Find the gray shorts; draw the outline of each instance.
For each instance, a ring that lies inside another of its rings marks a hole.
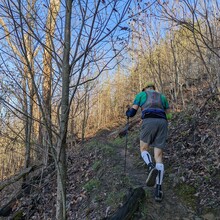
[[[164,149],[165,148],[168,134],[168,123],[165,119],[157,118],[145,118],[147,119],[143,119],[142,124],[140,135],[140,140],[152,147],[156,147],[162,149]]]

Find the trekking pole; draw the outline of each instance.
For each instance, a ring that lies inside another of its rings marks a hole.
[[[127,151],[128,139],[128,135],[129,121],[129,117],[127,117],[126,131],[126,135],[125,150],[125,154],[124,169],[124,174],[126,171],[126,165]]]

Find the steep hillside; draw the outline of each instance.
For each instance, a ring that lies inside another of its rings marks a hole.
[[[126,137],[119,137],[117,131],[124,127],[119,127],[109,130],[104,130],[89,140],[83,145],[77,145],[75,149],[68,149],[68,182],[67,193],[68,215],[69,219],[83,220],[87,219],[92,220],[106,218],[114,213],[124,202],[128,193],[132,188],[143,187],[146,193],[146,198],[132,218],[138,220],[154,219],[156,220],[163,219],[201,219],[213,220],[220,219],[220,189],[219,185],[220,179],[219,162],[220,148],[220,104],[216,96],[207,96],[202,99],[198,99],[197,108],[189,105],[187,111],[175,113],[173,118],[169,123],[169,137],[167,149],[164,155],[165,172],[164,181],[164,199],[161,204],[155,202],[153,196],[153,188],[148,188],[145,184],[146,176],[146,167],[140,157],[139,148],[139,130],[140,124],[137,124],[130,129],[128,133],[127,153],[125,164],[125,157]],[[56,178],[55,173],[51,173],[42,177],[41,182],[33,186],[30,194],[17,200],[13,208],[12,219],[54,219],[55,211],[56,185],[55,187]],[[4,203],[7,195],[4,194]],[[11,219],[6,216],[4,219]],[[134,120],[137,120],[138,116]]]

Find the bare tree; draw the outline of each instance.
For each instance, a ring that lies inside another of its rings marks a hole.
[[[18,70],[21,74],[22,80],[20,88],[23,95],[23,99],[15,90],[14,95],[17,96],[18,100],[21,100],[22,107],[21,111],[23,115],[24,133],[25,139],[24,137],[25,149],[26,149],[24,166],[25,168],[29,167],[30,163],[31,142],[32,122],[33,115],[34,95],[34,89],[32,84],[31,79],[34,75],[33,66],[33,59],[34,55],[32,41],[31,36],[27,33],[22,31],[21,34],[24,38],[17,40],[11,35],[7,25],[6,25],[5,21],[1,18],[0,23],[4,31],[6,41],[11,48],[14,54],[10,56],[15,60],[20,58],[20,63],[16,63]],[[32,9],[32,5],[28,4],[28,12],[25,16],[32,27],[33,23],[29,20],[31,11]],[[8,72],[7,74],[14,80],[13,73]],[[22,46],[18,49],[17,42],[21,43]],[[10,8],[7,9],[10,16],[12,12]],[[29,30],[26,31],[29,32]]]
[[[178,2],[173,3],[175,4],[163,3],[158,0],[158,4],[163,13],[161,17],[163,19],[169,20],[174,25],[182,26],[190,31],[193,35],[194,39],[194,43],[197,48],[197,52],[204,66],[206,73],[209,78],[210,87],[212,92],[219,91],[219,71],[216,71],[216,60],[219,60],[219,42],[218,38],[219,34],[219,10],[218,1],[214,0],[208,1],[197,1],[199,0],[191,1],[184,1]]]
[[[10,31],[3,36],[15,36],[18,42],[17,47],[21,50],[25,60],[28,71],[28,79],[30,80],[42,118],[41,123],[46,130],[44,138],[51,150],[56,165],[57,173],[57,194],[56,219],[66,219],[66,160],[67,132],[71,105],[80,86],[98,78],[103,71],[114,69],[114,58],[125,48],[117,37],[119,33],[126,36],[129,30],[124,20],[131,1],[106,1],[100,0],[92,2],[86,1],[76,1],[68,0],[62,3],[62,10],[58,11],[58,7],[54,7],[54,12],[51,7],[55,1],[51,1],[50,5],[42,4],[44,5],[35,4],[30,16],[32,23],[24,15],[28,8],[29,1],[27,5],[22,1],[15,2],[9,0],[5,0],[4,10],[1,11],[2,15],[9,18],[9,22],[13,25]],[[31,51],[32,59],[28,60],[28,45],[24,46],[24,34],[32,39],[33,50],[37,51],[33,57],[33,51]],[[92,69],[92,73],[89,78],[85,77],[88,73],[87,68]],[[22,62],[22,58],[17,58],[18,63]],[[38,120],[32,116],[28,115],[30,119]],[[49,112],[52,111],[51,117]],[[15,106],[11,106],[16,110]],[[8,54],[9,57],[13,54]]]

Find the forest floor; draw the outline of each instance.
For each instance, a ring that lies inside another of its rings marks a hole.
[[[112,138],[107,131],[91,140],[89,149],[99,149],[91,155],[96,155],[93,161],[88,162],[88,171],[92,166],[93,174],[81,189],[81,194],[76,200],[76,204],[69,214],[74,219],[101,219],[112,215],[118,208],[122,206],[127,193],[132,189],[139,187],[145,188],[146,198],[134,215],[132,220],[161,220],[180,219],[185,220],[189,219],[200,220],[215,220],[220,219],[219,177],[219,166],[212,177],[206,176],[206,172],[202,171],[194,172],[192,168],[196,163],[192,163],[190,170],[185,170],[188,164],[186,161],[190,156],[185,157],[183,153],[173,152],[173,147],[166,151],[164,155],[164,161],[166,172],[164,176],[164,185],[163,183],[164,200],[160,203],[154,201],[154,188],[147,187],[145,183],[147,175],[147,171],[146,166],[140,157],[139,148],[139,124],[128,132],[128,137],[127,154],[125,167],[125,153],[126,137],[120,138]],[[176,132],[176,130],[171,128],[171,132]],[[201,177],[194,180],[196,175]],[[204,172],[203,175],[199,175],[199,172]],[[183,158],[177,159],[178,155]],[[181,162],[183,165],[181,168]]]
[[[126,136],[119,138],[118,133],[124,126],[103,130],[98,133],[83,144],[79,144],[73,149],[68,149],[67,213],[68,219],[75,220],[101,220],[110,216],[122,206],[130,190],[141,186],[145,191],[146,197],[132,217],[133,220],[169,220],[173,219],[184,220],[220,220],[220,157],[220,149],[219,145],[220,141],[220,107],[219,102],[214,98],[208,98],[197,110],[188,108],[188,111],[176,113],[173,118],[169,123],[169,137],[167,145],[167,149],[164,153],[164,159],[165,171],[163,184],[164,200],[160,203],[154,201],[154,188],[147,187],[145,183],[147,175],[147,171],[146,166],[140,156],[139,147],[139,134],[140,124],[137,124],[130,129],[127,137],[127,156],[125,160]],[[45,177],[42,175],[41,182],[33,186],[30,194],[16,201],[13,208],[11,215],[7,217],[0,217],[1,220],[10,219],[24,219],[55,220],[56,188],[56,175],[54,171]],[[0,209],[11,193],[15,189],[15,185],[14,188],[8,188],[1,193]]]

